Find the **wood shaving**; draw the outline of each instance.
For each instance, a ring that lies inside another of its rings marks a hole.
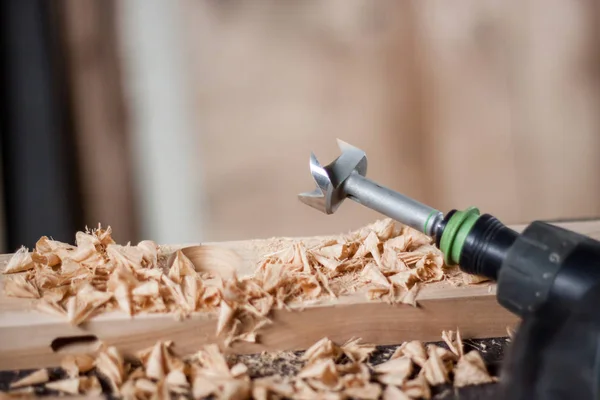
[[[79,394],[80,384],[80,378],[70,378],[46,383],[45,387],[48,389],[70,394]]]
[[[295,388],[289,379],[283,378],[277,374],[273,376],[265,377],[253,380],[252,397],[257,400],[266,400],[274,397],[285,398],[292,398],[295,392]]]
[[[413,371],[413,362],[407,357],[401,357],[399,358],[395,358],[374,367],[374,371],[378,374],[377,380],[381,383],[389,385],[402,386],[409,378]]]
[[[57,316],[62,317],[67,317],[67,312],[62,306],[55,302],[51,302],[44,299],[37,303],[36,308],[40,311]]]
[[[10,390],[6,392],[0,392],[0,400],[9,399],[22,398],[29,399],[36,398],[35,393],[34,387],[30,386],[29,387],[19,388]]]
[[[397,387],[393,385],[388,385],[385,390],[383,394],[383,400],[410,400],[411,398],[400,389]]]
[[[322,359],[331,359],[336,360],[340,357],[343,352],[341,348],[334,343],[329,339],[325,337],[311,346],[311,347],[307,349],[301,358],[302,361],[307,361],[307,364],[311,364],[316,362]]]
[[[40,369],[26,376],[11,384],[10,387],[12,389],[20,388],[30,386],[47,382],[49,379],[49,377],[47,369]]]
[[[414,340],[416,341],[405,342],[395,350],[394,354],[390,357],[393,359],[403,356],[410,358],[414,363],[422,368],[427,360],[427,353],[425,348],[422,342]]]
[[[440,385],[449,382],[449,371],[442,359],[440,354],[435,347],[430,347],[428,350],[428,358],[424,365],[423,364],[422,372],[425,377],[427,381],[431,386]]]
[[[7,296],[26,298],[39,299],[40,297],[39,289],[36,287],[34,282],[26,280],[24,276],[19,275],[6,280],[4,286],[4,291]]]
[[[463,283],[469,285],[480,284],[478,283],[488,282],[490,279],[486,277],[477,275],[469,274],[462,274],[461,276],[463,280]]]
[[[429,345],[428,347],[428,351],[432,349],[436,352],[440,359],[445,363],[451,362],[455,362],[458,360],[458,356],[457,356],[449,350],[435,345]]]
[[[96,357],[95,365],[99,373],[103,375],[108,381],[114,393],[119,394],[119,389],[125,378],[125,370],[124,359],[116,347],[113,346],[109,347],[102,347]]]
[[[507,326],[506,328],[508,339],[509,341],[514,339],[515,331],[515,330]]]
[[[360,363],[366,361],[369,357],[376,349],[375,345],[361,343],[361,338],[353,338],[348,341],[343,345],[341,347],[341,351],[353,362]]]
[[[26,247],[22,246],[14,254],[7,264],[4,273],[7,274],[14,273],[26,271],[34,268],[35,264],[32,259],[32,255]]]
[[[452,331],[442,331],[442,338],[451,351],[458,357],[464,357],[464,352],[462,340],[459,329],[458,328],[456,332]]]
[[[411,398],[423,399],[428,400],[431,398],[431,390],[429,385],[427,381],[424,376],[420,374],[415,378],[409,381],[402,385],[402,389],[405,394]]]
[[[102,388],[99,381],[97,377],[93,376],[85,377],[80,377],[80,382],[79,384],[80,392],[89,396],[98,396],[102,394]]]
[[[483,360],[480,354],[476,350],[472,350],[459,359],[454,370],[454,387],[462,387],[470,385],[476,385],[495,382],[497,380],[490,376]]]
[[[79,376],[80,373],[86,373],[94,368],[94,359],[92,356],[85,354],[79,354],[77,355],[68,355],[63,358],[61,362],[61,368],[66,372],[69,377],[73,378]]]

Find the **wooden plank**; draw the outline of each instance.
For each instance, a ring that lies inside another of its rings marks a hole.
[[[360,294],[344,296],[336,300],[325,299],[316,304],[292,306],[292,310],[274,310],[272,316],[274,323],[263,330],[258,344],[235,344],[229,351],[243,353],[303,349],[325,336],[340,342],[356,337],[375,344],[392,344],[414,339],[425,340],[438,340],[442,330],[460,328],[466,338],[480,338],[506,335],[507,326],[514,327],[518,319],[498,305],[495,298],[495,286],[487,284],[457,288],[445,283],[425,285],[418,298],[419,308],[403,305],[391,305],[377,301],[370,301]],[[180,321],[169,315],[141,315],[131,318],[117,312],[98,316],[82,326],[74,327],[57,317],[40,313],[32,309],[33,301],[22,299],[8,298],[2,294],[0,298],[0,369],[23,369],[57,365],[65,351],[54,352],[50,346],[56,338],[94,335],[105,343],[117,346],[127,354],[152,345],[158,340],[167,338],[176,342],[176,350],[184,353],[196,351],[202,345],[215,342],[216,314],[196,313],[191,318]],[[239,275],[246,275],[252,272],[254,263],[264,252],[265,245],[272,242],[267,239],[216,244],[236,251],[245,261]],[[557,224],[596,238],[600,238],[600,220]],[[10,256],[4,255],[1,259],[5,260]],[[514,228],[521,230],[523,225]]]

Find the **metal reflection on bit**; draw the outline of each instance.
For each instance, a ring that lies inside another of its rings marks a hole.
[[[366,153],[362,150],[338,139],[338,145],[342,154],[327,166],[321,166],[314,153],[311,153],[310,162],[310,170],[317,187],[311,192],[299,194],[300,201],[326,214],[333,214],[345,199],[349,198],[354,201],[429,235],[433,234],[435,226],[442,222],[443,215],[440,211],[420,203],[410,198],[382,186],[366,178],[367,166],[367,160]]]

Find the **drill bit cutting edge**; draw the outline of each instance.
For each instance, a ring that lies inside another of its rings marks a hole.
[[[310,162],[310,169],[317,186],[314,191],[300,194],[299,199],[306,204],[326,214],[334,213],[346,197],[350,199],[424,233],[432,237],[436,227],[443,219],[442,212],[380,185],[366,177],[367,167],[367,158],[364,151],[338,139],[338,145],[342,153],[339,157],[326,166],[321,166],[314,153],[311,153]]]

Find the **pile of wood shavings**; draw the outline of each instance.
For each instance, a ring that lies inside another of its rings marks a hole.
[[[307,241],[297,240],[273,253],[264,255],[258,264],[252,277],[237,278],[235,265],[229,271],[209,269],[194,263],[179,250],[168,255],[153,241],[145,240],[135,246],[115,244],[109,227],[76,233],[76,246],[42,237],[31,253],[24,246],[15,253],[3,272],[12,275],[5,280],[4,291],[9,296],[39,299],[36,306],[39,310],[65,317],[72,324],[79,325],[95,315],[118,309],[131,316],[138,313],[171,313],[182,319],[197,311],[218,312],[217,336],[223,336],[225,345],[238,341],[256,342],[258,329],[272,322],[268,316],[272,308],[286,308],[292,303],[304,305],[325,297],[336,297],[362,290],[369,299],[415,305],[420,284],[444,280],[457,283],[465,276],[455,267],[449,268],[444,265],[441,252],[433,245],[431,238],[405,226],[398,226],[389,218],[374,223],[354,232],[307,246]],[[215,247],[210,249],[214,257],[227,249]]]
[[[218,304],[218,293],[206,289],[201,283],[209,278],[197,272],[189,260],[178,255],[167,270],[159,262],[159,245],[146,239],[136,246],[116,244],[111,237],[111,227],[105,230],[100,227],[94,230],[76,233],[76,246],[42,237],[31,254],[25,247],[20,248],[9,261],[4,271],[5,274],[17,274],[5,279],[4,291],[9,296],[39,299],[37,306],[40,310],[66,317],[70,323],[78,325],[98,313],[118,309],[130,315],[142,312],[172,312],[183,316],[204,306],[209,307]]]
[[[102,393],[98,379],[89,373],[94,368],[109,384],[113,395],[126,399],[170,398],[175,397],[201,399],[210,396],[219,399],[336,399],[431,399],[431,387],[444,384],[460,387],[496,382],[496,378],[490,376],[480,355],[475,349],[465,354],[459,332],[442,332],[442,337],[449,349],[433,345],[424,346],[420,341],[406,342],[395,351],[388,361],[377,365],[367,362],[376,348],[357,339],[351,340],[341,346],[324,337],[297,358],[302,365],[294,376],[286,377],[275,375],[252,378],[246,364],[224,356],[215,344],[206,346],[196,353],[183,357],[176,356],[172,342],[158,342],[151,348],[139,352],[135,359],[125,360],[115,347],[102,346],[95,355],[66,356],[61,365],[68,375],[66,379],[50,382],[47,370],[39,370],[11,385],[11,393],[16,396],[34,393],[32,385],[45,384],[46,388],[63,393],[92,395]]]
[[[448,267],[444,265],[442,253],[432,243],[431,238],[407,226],[397,226],[392,219],[385,219],[374,223],[354,232],[324,241],[309,247],[301,241],[292,244],[270,255],[264,256],[264,261],[260,263],[255,275],[265,289],[273,292],[277,302],[284,303],[299,296],[305,302],[323,295],[335,297],[363,290],[369,299],[383,299],[389,302],[415,305],[416,297],[420,284],[439,281],[446,279],[455,284],[460,283],[457,279],[465,279],[457,267]],[[475,283],[471,280],[464,283]]]

